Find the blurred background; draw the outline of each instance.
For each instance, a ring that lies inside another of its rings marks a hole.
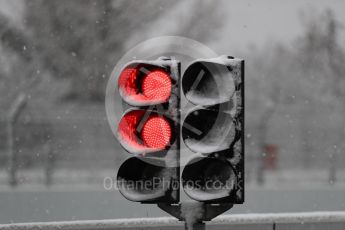
[[[165,35],[176,35],[194,39],[208,46],[219,54],[226,54],[245,59],[246,65],[245,83],[246,99],[246,172],[247,200],[245,205],[234,208],[231,212],[267,212],[337,210],[345,210],[345,99],[345,39],[344,32],[345,18],[343,1],[297,0],[283,2],[271,0],[249,1],[215,1],[197,0],[179,1],[157,0],[144,1],[106,0],[45,1],[41,0],[0,0],[0,219],[0,223],[84,219],[100,219],[125,217],[166,215],[151,205],[133,204],[120,196],[117,191],[107,191],[104,187],[104,177],[114,178],[116,169],[124,157],[121,148],[109,128],[105,112],[104,99],[106,83],[115,64],[130,48],[149,38]]]

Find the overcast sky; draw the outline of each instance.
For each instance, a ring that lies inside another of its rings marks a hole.
[[[345,26],[345,1],[337,0],[291,0],[287,1],[271,0],[247,0],[237,1],[232,0],[223,2],[228,6],[226,8],[228,12],[226,23],[226,27],[223,31],[224,35],[220,37],[229,43],[229,49],[234,49],[247,47],[248,44],[254,44],[259,46],[264,43],[271,40],[280,41],[286,43],[291,43],[297,36],[301,34],[302,27],[301,22],[301,12],[310,13],[310,12],[319,13],[328,8],[333,10],[336,16],[337,20]],[[342,29],[340,38],[343,44],[344,42],[344,29]]]
[[[217,40],[209,45],[217,51],[222,52],[241,50],[248,47],[249,44],[260,46],[266,42],[277,41],[289,44],[301,33],[302,28],[300,16],[302,12],[308,13],[309,12],[319,13],[328,8],[333,10],[336,16],[337,20],[345,26],[345,1],[339,0],[291,0],[287,1],[271,0],[243,0],[239,1],[233,0],[219,0],[214,2],[222,4],[223,8],[227,13],[224,19],[224,27],[218,36],[221,41]],[[23,11],[22,6],[23,0],[0,0],[0,13],[4,14],[18,24],[22,20],[21,15]],[[341,44],[345,42],[344,27],[340,34]],[[217,44],[229,44],[226,48],[222,45],[221,51]],[[187,2],[185,8],[189,8]],[[184,9],[187,14],[188,10]]]

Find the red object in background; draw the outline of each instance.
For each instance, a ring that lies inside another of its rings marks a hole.
[[[265,155],[263,159],[264,163],[264,168],[267,169],[275,170],[277,167],[278,149],[278,146],[271,144],[266,144],[265,146],[264,144],[264,149]]]

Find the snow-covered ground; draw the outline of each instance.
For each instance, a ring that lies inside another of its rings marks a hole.
[[[121,229],[126,228],[131,229],[155,227],[168,227],[177,226],[181,227],[183,223],[178,221],[174,218],[168,217],[156,217],[154,218],[128,218],[124,219],[102,220],[73,221],[63,222],[43,222],[31,223],[9,224],[0,225],[0,230],[14,230],[22,229],[20,230],[33,229],[71,229],[75,230],[92,229]],[[257,224],[255,225],[264,224],[270,225],[283,223],[284,224],[301,224],[305,225],[310,224],[326,223],[329,224],[336,223],[345,225],[345,212],[310,212],[306,213],[290,213],[278,214],[274,213],[258,214],[222,215],[207,223],[212,229],[211,225],[222,225],[229,226],[251,224]]]

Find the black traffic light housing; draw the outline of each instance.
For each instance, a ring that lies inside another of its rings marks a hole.
[[[184,118],[182,125],[182,138],[185,144],[195,154],[182,171],[182,183],[184,191],[191,199],[206,203],[226,203],[239,204],[244,202],[244,60],[234,58],[227,56],[210,59],[200,59],[195,61],[187,67],[182,79],[182,90],[187,100],[194,105]],[[192,125],[193,130],[189,129]]]
[[[178,203],[178,192],[175,187],[178,182],[175,177],[178,173],[177,167],[163,167],[164,162],[160,160],[162,162],[156,162],[144,161],[138,157],[132,157],[125,161],[120,168],[117,177],[117,183],[120,193],[128,200],[145,203],[156,203],[160,202],[169,203]]]
[[[116,115],[122,119],[117,125],[117,138],[126,151],[130,153],[125,161],[118,170],[117,181],[119,190],[124,197],[130,200],[145,203],[156,203],[163,207],[163,204],[178,204],[180,200],[180,176],[184,192],[193,200],[209,205],[225,205],[217,211],[226,210],[234,204],[244,203],[244,61],[230,56],[221,56],[217,58],[195,60],[187,67],[180,82],[180,61],[163,58],[151,61],[135,61],[128,63],[117,77],[118,87],[118,94],[122,99],[124,111]],[[180,175],[180,137],[188,149],[193,153]],[[181,120],[180,116],[180,83],[185,96],[192,106]]]

